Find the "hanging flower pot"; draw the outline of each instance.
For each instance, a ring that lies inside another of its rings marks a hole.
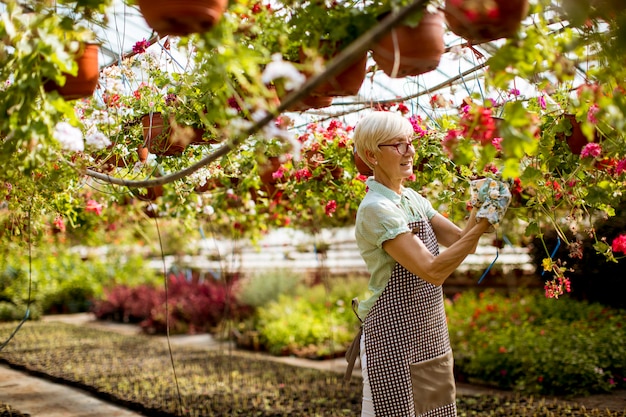
[[[143,129],[144,142],[150,153],[161,156],[173,156],[180,155],[186,147],[186,143],[181,140],[172,134],[173,130],[170,123],[165,122],[161,113],[151,113],[141,117]]]
[[[131,189],[131,193],[138,199],[142,201],[155,201],[159,197],[163,196],[163,185],[157,185],[157,186],[145,188],[146,189]]]
[[[289,110],[292,111],[305,111],[311,109],[316,109],[328,107],[332,104],[333,96],[309,96],[292,106]]]
[[[180,0],[176,1],[166,0],[138,0],[137,2],[140,10],[148,25],[161,35],[185,36],[194,33],[201,33],[209,31],[221,18],[227,6],[228,0]]]
[[[571,125],[571,134],[563,136],[568,146],[573,154],[580,155],[583,148],[590,142],[585,134],[582,131],[580,123],[576,118],[574,114],[564,114],[563,116]],[[593,135],[595,136],[591,142],[595,142],[597,139],[597,135]]]
[[[358,154],[354,148],[353,154],[355,166],[360,174],[368,177],[373,175],[373,171]]]
[[[259,167],[259,176],[261,181],[261,185],[262,189],[266,192],[268,196],[272,196],[276,191],[276,185],[282,180],[274,175],[280,168],[281,164],[279,157],[268,157],[266,161],[261,165]]]
[[[330,161],[327,161],[324,155],[321,150],[314,150],[310,149],[312,150],[307,150],[304,154],[305,161],[307,166],[311,172],[315,171],[317,168],[322,167],[324,171],[329,171],[332,178],[336,180],[341,178],[343,174],[343,169],[341,166],[334,164]],[[311,178],[318,180],[322,180],[325,176],[324,172]]]
[[[334,97],[345,96],[354,96],[358,93],[365,78],[367,61],[367,51],[364,51],[362,55],[345,69],[322,84],[313,91],[312,96]]]
[[[393,78],[419,75],[436,69],[445,50],[444,37],[445,30],[444,25],[444,17],[442,13],[425,13],[419,24],[415,27],[401,25],[391,30],[390,33],[372,46],[373,58],[380,69]]]
[[[99,77],[99,65],[98,61],[99,45],[84,43],[81,47],[75,58],[78,68],[76,76],[67,74],[65,84],[60,86],[51,81],[47,82],[44,87],[47,92],[56,91],[67,100],[73,100],[92,96],[98,83]]]
[[[149,154],[149,150],[145,147],[143,146],[139,146],[137,149],[138,158],[141,163],[145,163],[147,160]]]
[[[481,43],[503,38],[508,38],[514,36],[520,27],[522,20],[527,16],[529,7],[528,0],[493,0],[488,2],[481,0],[446,0],[444,11],[447,22],[451,31],[473,43]]]

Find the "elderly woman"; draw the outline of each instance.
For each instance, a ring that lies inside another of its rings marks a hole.
[[[429,201],[414,190],[403,186],[404,180],[413,174],[415,149],[413,143],[414,132],[411,123],[399,114],[379,111],[370,114],[358,122],[354,134],[357,155],[374,171],[367,181],[368,190],[358,209],[356,220],[356,238],[359,249],[370,274],[369,289],[373,295],[358,304],[357,314],[362,321],[362,333],[359,337],[363,386],[362,416],[456,416],[453,359],[447,327],[442,286],[446,279],[476,247],[482,234],[499,221],[510,201],[509,189],[501,183],[494,181],[502,193],[499,200],[489,202],[496,210],[473,209],[465,228],[461,229],[435,210]],[[487,204],[484,192],[478,204]],[[439,245],[447,247],[440,254]]]

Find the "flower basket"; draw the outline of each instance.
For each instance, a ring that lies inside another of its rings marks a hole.
[[[166,35],[183,36],[193,33],[202,33],[211,29],[221,18],[227,6],[227,0],[181,0],[177,1],[163,0],[138,0],[139,8],[148,25],[162,36]]]
[[[373,58],[379,68],[392,78],[401,78],[407,76],[419,75],[436,69],[445,50],[444,37],[445,32],[444,23],[444,17],[441,12],[435,13],[425,13],[419,24],[414,27],[403,25],[392,29],[390,33],[372,46]]]
[[[346,96],[354,96],[358,93],[365,78],[367,61],[367,53],[366,50],[363,54],[344,70],[315,89],[312,94],[314,96],[333,97]]]
[[[528,0],[494,0],[492,9],[485,5],[489,2],[470,0],[446,0],[444,11],[448,25],[451,31],[473,43],[481,43],[503,38],[512,37],[518,30],[523,19],[527,16],[529,8]]]
[[[168,122],[165,122],[162,113],[153,113],[142,116],[141,120],[143,129],[144,142],[150,153],[161,156],[174,156],[182,154],[188,144],[202,144],[215,143],[212,141],[203,139],[204,130],[188,126],[178,125],[175,121],[173,116],[168,117]]]
[[[590,142],[582,130],[580,123],[576,118],[574,114],[568,114],[570,113],[562,115],[571,125],[571,134],[562,136],[561,138],[566,140],[568,146],[573,154],[580,155],[584,146]],[[591,142],[595,142],[597,139],[597,131],[592,141]]]
[[[294,105],[288,110],[293,111],[305,111],[311,109],[316,109],[328,107],[332,104],[333,96],[312,96],[314,95],[307,97]]]
[[[355,149],[353,152],[354,162],[357,169],[360,174],[368,177],[372,175],[373,175],[373,171],[358,154]]]
[[[311,150],[304,151],[304,158],[306,165],[313,173],[317,168],[322,167],[324,171],[329,171],[332,178],[336,180],[341,178],[343,174],[343,169],[342,167],[331,162],[326,160],[326,158],[322,150]],[[318,180],[324,180],[324,172],[318,175],[313,177],[313,179]]]
[[[78,69],[76,76],[70,75],[66,75],[66,81],[64,85],[60,86],[51,81],[47,82],[44,87],[47,92],[56,91],[67,100],[73,100],[92,96],[98,83],[99,77],[99,65],[98,61],[99,45],[86,43],[81,45],[81,48],[77,54],[75,59],[77,63]]]

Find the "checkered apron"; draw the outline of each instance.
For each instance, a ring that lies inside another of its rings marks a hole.
[[[364,321],[363,330],[365,337],[365,350],[367,358],[367,370],[369,377],[375,414],[378,417],[406,417],[415,416],[415,412],[409,365],[435,358],[451,352],[449,337],[444,306],[443,287],[434,285],[412,274],[399,264],[397,264],[384,291],[372,307]],[[422,220],[408,224],[434,256],[438,255],[439,251],[436,237],[429,221]],[[455,402],[420,414],[424,417],[442,417],[457,416]]]

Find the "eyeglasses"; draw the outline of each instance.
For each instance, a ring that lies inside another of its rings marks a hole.
[[[398,154],[403,155],[404,155],[408,152],[409,148],[414,149],[413,143],[411,142],[400,142],[402,143],[390,144],[384,144],[378,145],[379,149],[381,147],[394,147],[398,153]]]

